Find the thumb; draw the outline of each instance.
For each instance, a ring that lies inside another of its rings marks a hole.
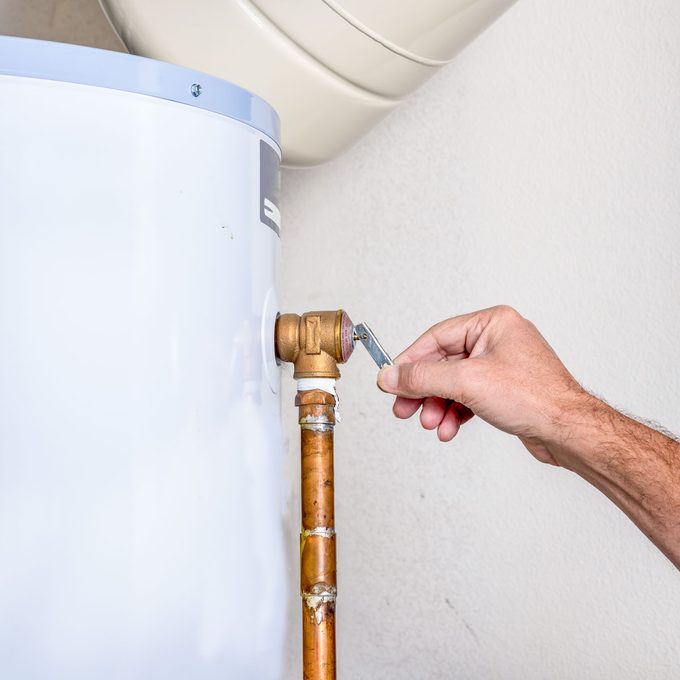
[[[467,372],[467,358],[455,361],[441,362],[414,362],[388,366],[380,370],[378,377],[378,385],[383,391],[400,396],[411,398],[420,398],[432,396],[436,396],[464,403],[463,399],[465,376]]]

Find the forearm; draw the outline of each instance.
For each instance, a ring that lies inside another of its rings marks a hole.
[[[673,439],[623,415],[581,389],[545,340],[531,323],[508,306],[500,306],[446,320],[432,327],[397,358],[396,365],[382,369],[377,382],[384,391],[397,395],[393,410],[399,418],[410,418],[422,407],[420,421],[427,430],[436,428],[440,441],[450,441],[473,413],[498,429],[517,436],[539,461],[562,466],[579,474],[613,500],[680,570],[680,444]]]
[[[559,464],[579,474],[614,501],[668,558],[680,569],[680,443],[669,437],[620,413],[595,397],[584,392],[574,396],[571,406],[563,410],[547,445],[552,454]]]

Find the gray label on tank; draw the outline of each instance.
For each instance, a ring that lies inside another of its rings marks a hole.
[[[280,223],[279,198],[280,186],[279,157],[275,150],[262,139],[260,145],[260,221],[280,236]]]

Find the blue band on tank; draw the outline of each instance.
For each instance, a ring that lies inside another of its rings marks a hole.
[[[211,111],[242,122],[262,132],[280,146],[279,119],[274,109],[261,98],[234,84],[190,69],[130,54],[75,45],[7,36],[0,36],[0,75],[27,77],[87,85],[141,94],[164,99]]]

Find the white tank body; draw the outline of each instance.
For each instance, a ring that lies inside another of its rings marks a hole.
[[[15,680],[267,679],[280,677],[286,598],[282,521],[282,437],[278,391],[279,371],[273,355],[280,247],[276,201],[279,155],[275,114],[262,100],[219,80],[159,62],[86,48],[0,37],[0,677]]]

